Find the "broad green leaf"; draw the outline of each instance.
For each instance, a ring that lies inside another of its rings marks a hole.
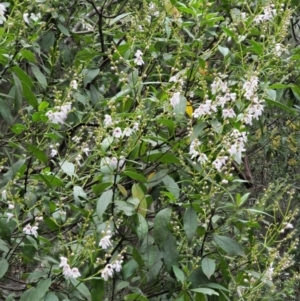
[[[134,293],[132,294],[128,294],[126,295],[124,300],[127,301],[148,301],[150,300],[141,294],[139,293]]]
[[[147,222],[145,218],[142,214],[139,213],[137,214],[138,218],[138,224],[136,228],[137,234],[139,238],[140,241],[144,239],[148,232],[148,226]]]
[[[38,82],[44,87],[48,86],[47,85],[47,80],[43,73],[40,71],[39,67],[38,67],[34,65],[33,66],[32,64],[31,69]]]
[[[41,47],[47,52],[49,52],[50,48],[54,45],[55,41],[55,36],[53,32],[51,31],[50,31],[42,38],[41,43]]]
[[[26,49],[22,49],[21,52],[22,57],[26,59],[27,61],[32,63],[36,63],[36,59],[34,53]]]
[[[130,259],[124,266],[123,264],[122,271],[123,279],[125,280],[132,276],[134,274],[138,267],[138,264],[134,259]]]
[[[70,281],[74,286],[81,294],[87,301],[92,301],[92,297],[90,291],[84,283],[79,281],[76,279],[71,278]]]
[[[73,193],[76,206],[77,205],[81,205],[82,199],[86,199],[87,197],[87,195],[81,186],[79,186],[75,185],[73,189]]]
[[[105,183],[100,183],[92,186],[92,189],[95,195],[96,193],[97,197],[99,195],[112,185],[112,183],[110,182],[103,182]]]
[[[13,123],[13,119],[10,108],[6,102],[0,98],[0,113],[3,118],[7,123],[8,125],[12,125]]]
[[[32,88],[33,86],[33,84],[32,79],[18,66],[16,65],[11,68],[16,74],[20,80],[23,86],[24,84],[29,88]],[[24,86],[23,87],[24,90]]]
[[[113,25],[115,23],[131,14],[133,13],[131,12],[127,12],[129,13],[125,13],[121,14],[114,18],[109,21],[109,26]]]
[[[16,294],[13,293],[11,294],[9,294],[5,300],[6,301],[15,301],[14,296]]]
[[[144,162],[159,162],[168,164],[175,163],[180,163],[180,162],[179,158],[172,154],[166,153],[157,152],[149,155],[145,156],[141,158]]]
[[[38,179],[44,182],[49,188],[56,187],[62,187],[64,185],[61,179],[54,175],[40,174],[38,175],[34,175],[33,178]]]
[[[208,280],[214,274],[216,266],[215,261],[207,257],[204,257],[202,260],[202,267],[203,273],[207,276]]]
[[[91,283],[91,293],[92,301],[96,301],[105,299],[104,298],[105,292],[105,281],[102,279],[93,279]]]
[[[185,275],[184,274],[177,266],[173,265],[173,267],[172,265],[173,271],[176,277],[179,282],[184,283],[185,279]]]
[[[14,103],[16,111],[17,111],[21,108],[23,96],[23,89],[22,84],[20,80],[17,75],[13,72],[13,76],[15,84],[15,92]]]
[[[225,57],[229,54],[230,51],[229,50],[227,47],[225,47],[218,45],[218,48],[221,54]]]
[[[158,246],[160,247],[163,245],[167,238],[169,231],[169,224],[172,210],[170,209],[172,208],[166,208],[162,210],[155,216],[154,223],[153,236],[155,241]]]
[[[61,163],[61,168],[67,175],[71,176],[75,175],[75,167],[73,163],[66,161],[65,161]]]
[[[162,246],[163,257],[164,261],[164,265],[165,265],[168,272],[171,273],[173,264],[174,265],[178,265],[179,255],[178,251],[177,250],[177,244],[173,234],[169,231],[168,230],[167,237],[163,243]]]
[[[158,171],[160,172],[156,172],[148,176],[148,180],[147,187],[149,189],[157,185],[162,182],[164,178],[167,174],[170,171],[166,169],[163,170]]]
[[[14,179],[14,178],[17,174],[23,165],[24,165],[26,161],[25,159],[21,159],[19,160],[11,166],[9,170],[3,175],[2,180],[0,183],[0,188],[4,187],[10,180]]]
[[[124,174],[130,177],[130,178],[144,183],[148,181],[147,180],[141,173],[137,173],[132,171],[123,171]]]
[[[286,105],[279,102],[275,100],[270,99],[266,99],[266,102],[268,105],[277,107],[293,115],[298,115],[297,110],[294,109],[287,106]]]
[[[47,293],[47,294],[44,301],[59,301],[58,297],[56,296],[54,292],[51,292]]]
[[[228,292],[230,291],[228,289],[224,287],[219,284],[215,283],[206,283],[205,286],[208,287],[216,289],[221,290]]]
[[[139,213],[145,217],[147,212],[147,201],[145,197],[145,195],[142,189],[139,185],[140,184],[133,184],[132,189],[132,195],[133,197],[138,199],[139,200],[139,204],[137,210]]]
[[[9,265],[6,259],[4,258],[0,260],[0,278],[2,278],[4,276],[8,269]]]
[[[19,134],[26,130],[28,130],[26,126],[22,124],[16,123],[18,124],[14,124],[11,128],[11,129],[15,134]],[[1,99],[0,100],[0,107],[2,106]],[[1,112],[1,108],[0,110]]]
[[[179,104],[175,106],[173,110],[175,114],[176,117],[180,117],[184,115],[186,111],[187,104],[187,100],[185,96],[180,95],[180,99]],[[169,162],[165,162],[163,163],[167,163]],[[170,163],[172,163],[171,161]]]
[[[45,295],[49,288],[51,284],[52,280],[48,278],[49,279],[46,279],[39,281],[35,289],[31,290],[27,297],[28,298],[23,300],[25,301],[34,300],[38,301],[42,299]]]
[[[106,210],[109,204],[111,203],[113,195],[113,190],[111,189],[102,193],[102,194],[98,200],[97,205],[97,214],[100,219],[102,218],[102,216]]]
[[[66,27],[59,23],[57,26],[62,34],[64,34],[64,35],[69,37],[70,35],[69,31]]]
[[[163,178],[163,182],[168,191],[172,193],[176,199],[177,201],[179,198],[180,194],[180,190],[178,185],[173,178],[168,175],[167,175]]]
[[[189,241],[193,238],[196,232],[198,225],[197,214],[191,205],[186,211],[184,215],[183,221],[184,223],[184,230]]]
[[[27,148],[27,150],[31,153],[32,153],[35,158],[44,163],[47,163],[48,159],[45,153],[35,146],[33,145],[29,145],[28,143]]]
[[[213,238],[217,245],[222,249],[228,254],[233,256],[236,255],[241,256],[245,256],[245,254],[241,245],[239,244],[234,240],[226,236],[217,235],[213,235]]]
[[[201,293],[207,295],[215,295],[219,296],[219,295],[215,290],[207,288],[197,288],[195,289],[191,289],[192,292]]]
[[[84,75],[84,84],[85,86],[93,81],[99,73],[100,69],[96,68],[98,69],[85,69],[83,73]]]

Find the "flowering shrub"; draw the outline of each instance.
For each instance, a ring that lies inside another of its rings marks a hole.
[[[289,205],[294,193],[288,185],[271,186],[252,206],[250,192],[243,193],[245,180],[238,177],[251,130],[261,119],[267,106],[283,107],[273,98],[281,78],[269,49],[275,48],[277,62],[289,64],[283,56],[289,54],[281,45],[287,34],[292,10],[285,0],[249,6],[246,1],[241,1],[237,8],[224,0],[217,6],[214,1],[127,1],[121,2],[88,0],[83,2],[39,1],[0,4],[0,35],[5,37],[0,47],[1,83],[0,109],[3,140],[0,145],[2,213],[0,237],[1,262],[0,269],[1,287],[5,287],[3,294],[8,301],[18,297],[22,300],[205,300],[238,300],[259,298],[259,294],[275,287],[272,279],[293,264],[291,254],[297,244],[292,235],[294,213],[267,202],[276,189],[276,199],[286,198]],[[9,290],[11,280],[20,283],[19,291]],[[272,39],[263,38],[264,33],[272,34]]]

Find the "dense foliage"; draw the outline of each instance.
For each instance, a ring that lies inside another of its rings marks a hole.
[[[285,0],[256,2],[221,0],[160,1],[108,0],[59,1],[53,0],[22,1],[0,2],[0,112],[1,116],[0,167],[1,214],[0,225],[0,298],[4,300],[112,300],[172,300],[177,301],[200,300],[296,300],[298,276],[294,258],[298,241],[295,237],[296,199],[296,176],[284,179],[283,166],[288,171],[297,164],[299,93],[297,81],[299,55],[296,41],[295,24],[290,29],[290,22],[294,17],[295,3]],[[275,170],[273,178],[258,182],[260,170],[268,169],[274,157],[288,163]],[[287,143],[289,151],[280,151]]]

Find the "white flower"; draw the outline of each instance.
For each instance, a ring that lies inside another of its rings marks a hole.
[[[113,125],[112,118],[110,115],[106,114],[105,113],[104,125],[105,127],[112,126]]]
[[[1,196],[3,200],[7,200],[7,192],[8,191],[4,190],[1,192]]]
[[[39,216],[37,217],[36,218],[37,221],[42,221],[43,220],[43,216]]]
[[[135,57],[134,62],[134,63],[139,66],[143,65],[144,63],[143,59],[142,58],[142,52],[139,50],[137,50],[135,54],[136,59]]]
[[[243,121],[245,122],[245,124],[253,125],[252,124],[253,115],[249,114],[245,114],[243,117]]]
[[[63,274],[66,279],[72,278],[72,271],[69,265],[67,264],[66,263],[63,267]]]
[[[191,159],[193,159],[199,155],[200,154],[199,151],[196,150],[197,147],[200,146],[201,143],[200,142],[198,139],[194,139],[191,143],[189,153],[191,155]]]
[[[272,276],[274,271],[273,264],[274,263],[271,263],[269,268],[266,270],[265,274],[265,278],[268,280],[272,281]]]
[[[122,131],[120,127],[118,127],[114,129],[113,133],[113,137],[117,138],[121,138],[122,136]]]
[[[177,82],[177,80],[176,76],[172,76],[169,80],[169,82]]]
[[[200,152],[199,157],[197,161],[202,165],[204,165],[207,161],[208,159],[206,155],[207,154],[201,153]]]
[[[294,228],[292,224],[291,223],[287,223],[285,227],[285,229],[293,229]]]
[[[63,267],[68,266],[67,259],[66,257],[60,257],[61,263],[60,261],[59,267]]]
[[[116,157],[112,157],[109,162],[109,164],[113,170],[114,169],[117,167],[118,163],[118,159]]]
[[[172,97],[171,96],[170,102],[174,109],[180,102],[180,92],[175,92]]]
[[[232,118],[236,116],[236,115],[233,109],[232,108],[230,109],[223,109],[223,110],[222,114],[223,118]]]
[[[35,22],[36,22],[41,18],[41,14],[39,12],[36,16],[34,13],[31,13],[30,18],[31,19]]]
[[[38,236],[37,229],[38,231],[38,226],[31,226],[29,223],[27,226],[23,228],[23,232],[27,235],[34,235],[32,236],[36,237]]]
[[[211,85],[212,90],[212,94],[216,94],[217,92],[222,91],[223,93],[227,92],[228,88],[227,83],[222,81],[219,77],[216,77],[214,81]]]
[[[8,209],[14,209],[15,207],[13,204],[9,203],[8,205]]]
[[[50,154],[50,158],[51,156],[52,158],[56,156],[58,154],[57,150],[53,149],[52,149]]]
[[[70,83],[70,87],[75,90],[77,90],[78,86],[78,84],[76,80],[72,80]]]
[[[225,165],[228,158],[227,156],[222,156],[224,157],[220,157],[216,159],[212,163],[216,169],[220,172],[222,167],[224,166],[222,165]]]
[[[122,269],[122,265],[121,265],[123,261],[122,260],[118,261],[120,260],[116,260],[112,266],[113,268],[116,272],[120,272]]]
[[[54,112],[52,111],[48,111],[45,115],[48,117],[49,121],[55,124],[64,124],[68,114],[71,109],[71,105],[70,103],[66,103],[66,104],[59,107],[59,106],[54,108],[58,110],[59,111]]]
[[[126,136],[126,137],[130,137],[132,133],[132,130],[131,129],[127,127],[127,128],[124,129],[123,133],[123,137]]]
[[[107,235],[105,236],[100,240],[99,245],[102,249],[106,249],[111,246],[112,246],[111,242],[110,241],[111,235]]]
[[[9,221],[14,215],[11,213],[6,213],[7,218],[7,222],[9,222]]]
[[[90,150],[89,147],[84,147],[83,150],[82,148],[83,154],[84,152],[87,157]]]
[[[6,6],[5,5],[0,3],[0,25],[2,25],[6,20],[5,14],[6,10]]]
[[[25,23],[29,24],[29,18],[28,20],[29,13],[24,13],[23,15],[23,19]]]
[[[132,128],[133,131],[138,131],[139,129],[139,123],[137,122],[135,122]]]
[[[74,278],[75,279],[81,276],[80,272],[79,272],[78,268],[72,268],[71,273],[72,273],[71,278]]]
[[[249,107],[248,108],[247,112],[249,113],[247,114],[253,115],[251,116],[255,119],[258,119],[259,116],[261,116],[264,109],[264,106],[262,104],[258,103],[257,103],[255,104],[254,104]]]
[[[107,264],[104,269],[103,269],[101,273],[101,277],[106,281],[107,281],[109,277],[112,277],[114,272],[113,271],[113,266],[111,264]]]

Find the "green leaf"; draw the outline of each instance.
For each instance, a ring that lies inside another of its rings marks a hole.
[[[44,163],[47,163],[48,159],[45,153],[38,148],[33,145],[27,145],[27,150],[34,155],[35,158]]]
[[[16,111],[17,111],[21,108],[23,96],[23,89],[22,84],[20,80],[17,75],[13,72],[12,72],[15,84],[15,92],[14,103]]]
[[[92,301],[97,301],[102,300],[104,299],[105,291],[105,281],[102,279],[93,279],[91,283],[91,291]]]
[[[216,266],[215,261],[207,257],[204,257],[202,261],[202,267],[203,273],[207,276],[208,280],[214,274]]]
[[[24,130],[28,130],[26,126],[22,124],[14,124],[11,128],[11,129],[15,134],[19,134],[23,132]],[[2,106],[1,102],[1,98],[0,101],[0,109],[1,111],[1,106]]]
[[[11,168],[4,174],[2,178],[2,182],[0,182],[0,188],[4,187],[10,180],[14,179],[14,178],[17,174],[23,165],[24,165],[26,161],[25,159],[21,159],[19,160],[11,166]]]
[[[197,214],[191,205],[186,211],[184,215],[183,221],[184,223],[184,230],[189,241],[191,241],[195,234],[197,229],[198,223],[197,216]]]
[[[58,187],[62,187],[64,185],[61,179],[54,175],[40,174],[38,175],[33,175],[33,178],[38,179],[44,182],[49,188]]]
[[[31,79],[19,66],[16,65],[11,68],[15,73],[16,73],[22,84],[24,90],[24,83],[28,88],[32,88],[33,87],[33,83]]]
[[[178,266],[179,254],[177,250],[177,244],[173,234],[169,231],[168,230],[167,237],[163,243],[162,247],[164,263],[168,272],[171,273],[173,264],[174,265]]]
[[[66,161],[65,161],[61,163],[61,168],[67,175],[71,176],[75,175],[75,167],[73,163]]]
[[[156,244],[161,247],[163,245],[167,238],[169,231],[169,224],[172,210],[170,209],[172,208],[166,208],[162,210],[155,216],[154,223],[153,236]]]
[[[122,19],[131,14],[133,13],[131,12],[127,12],[129,13],[125,13],[121,14],[114,18],[109,21],[109,26],[110,26]]]
[[[144,239],[148,232],[148,226],[147,222],[145,218],[142,214],[139,213],[137,214],[138,218],[138,224],[136,228],[137,234],[139,238],[140,241]]]
[[[296,110],[285,105],[277,101],[270,99],[266,99],[266,102],[268,105],[277,107],[293,115],[297,115],[298,114]]]
[[[230,51],[229,50],[227,47],[225,47],[218,45],[218,48],[221,54],[225,57],[229,54]]]
[[[123,279],[125,280],[132,276],[134,274],[138,267],[138,264],[134,259],[130,259],[124,266],[123,264],[122,271]]]
[[[92,297],[90,291],[84,283],[79,281],[76,279],[71,278],[70,281],[74,286],[81,294],[87,301],[92,301]]]
[[[21,52],[22,57],[26,59],[28,62],[35,63],[36,61],[36,59],[34,53],[26,49],[22,49]]]
[[[2,278],[6,273],[9,267],[9,265],[6,259],[4,258],[0,260],[0,278]]]
[[[56,293],[50,292],[46,295],[46,296],[44,301],[59,301],[58,297],[54,294]]]
[[[213,238],[217,245],[227,253],[230,255],[234,256],[235,255],[241,256],[245,256],[245,254],[241,245],[239,244],[234,240],[228,237],[224,236],[217,235],[213,235]]]
[[[52,281],[48,278],[49,279],[46,279],[39,281],[36,288],[32,290],[31,290],[26,299],[24,299],[24,301],[33,300],[39,301],[40,300],[44,297],[50,286]]]
[[[197,289],[192,289],[190,290],[197,293],[201,293],[207,295],[215,295],[219,296],[219,294],[215,291],[211,289],[207,288],[195,288]]]
[[[145,195],[142,189],[139,185],[140,184],[133,184],[132,189],[132,196],[140,201],[137,209],[139,213],[145,217],[146,216],[147,208],[147,201],[145,197]]]
[[[172,193],[177,200],[179,199],[180,194],[180,190],[177,183],[175,182],[173,178],[168,175],[167,175],[163,178],[163,182],[168,191]]]
[[[174,163],[180,163],[180,160],[174,155],[168,153],[156,152],[158,153],[153,153],[149,155],[145,156],[141,158],[144,162],[157,162],[169,164]]]
[[[53,32],[51,31],[50,31],[42,38],[41,43],[41,47],[47,52],[49,52],[50,48],[54,45],[55,41],[55,36]]]
[[[97,205],[97,214],[100,219],[102,218],[102,216],[106,210],[109,204],[111,203],[113,195],[113,190],[111,189],[109,190],[108,190],[103,193],[102,194],[98,200]]]
[[[7,123],[8,125],[12,125],[13,123],[13,117],[12,117],[10,109],[6,102],[0,98],[0,113],[3,118]]]
[[[249,40],[249,43],[253,46],[249,48],[251,49],[250,50],[254,51],[257,55],[261,56],[263,53],[263,44],[255,41],[253,40]]]
[[[173,110],[175,114],[176,117],[180,117],[184,115],[186,111],[187,103],[187,98],[182,95],[180,95],[180,99],[179,104],[175,106]],[[177,163],[175,162],[163,162],[166,163]],[[178,159],[177,157],[174,158]]]
[[[47,80],[43,73],[40,71],[39,67],[38,67],[34,65],[33,66],[32,64],[31,69],[34,75],[40,84],[44,87],[48,86],[47,85]]]
[[[144,296],[140,293],[134,293],[132,294],[128,294],[126,295],[124,300],[127,301],[149,301],[149,299]]]
[[[130,177],[130,178],[144,183],[148,181],[147,180],[144,176],[144,175],[131,171],[123,171],[123,175],[124,174]]]
[[[77,205],[81,205],[82,199],[86,199],[87,197],[87,195],[81,186],[79,186],[75,185],[73,189],[73,193],[76,206]]]
[[[98,69],[85,69],[83,73],[84,73],[84,84],[85,86],[93,81],[96,77],[97,76],[98,76],[100,69],[96,68]]]
[[[67,28],[61,24],[58,24],[57,26],[62,34],[63,34],[68,37],[70,36],[70,34]]]
[[[105,191],[105,189],[110,187],[111,185],[112,187],[112,183],[110,182],[106,182],[98,184],[92,186],[92,189],[95,195],[96,193],[97,197],[99,195],[104,191]]]
[[[173,271],[176,277],[179,282],[184,283],[185,279],[185,275],[184,274],[177,266],[173,265],[173,267],[172,265]]]

